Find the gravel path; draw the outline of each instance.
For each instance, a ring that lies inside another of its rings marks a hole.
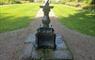
[[[42,19],[39,17],[39,11],[37,15],[35,18],[30,24],[28,27],[21,29],[20,29],[13,31],[2,33],[0,33],[0,60],[20,60],[20,57],[19,57],[22,53],[22,51],[24,47],[24,42],[29,34],[35,32],[36,30],[39,26],[40,25],[39,22],[36,22]]]
[[[62,34],[64,38],[64,40],[65,40],[67,44],[74,56],[74,60],[95,60],[95,36],[92,37],[92,36],[85,35],[78,32],[70,29],[62,25],[58,22],[58,18],[55,16],[54,16],[50,18],[52,19],[51,20],[53,27],[54,25],[54,29],[57,30],[55,31]],[[51,14],[53,15],[53,13]]]
[[[94,53],[95,49],[95,37],[93,37],[85,35],[82,34],[73,30],[71,30],[62,25],[57,21],[58,19],[53,13],[53,12],[50,13],[51,19],[51,23],[56,32],[61,33],[64,37],[64,39],[68,45],[72,52],[74,56],[74,59],[77,60],[95,60],[95,51]],[[43,16],[43,14],[41,10],[40,10],[33,21],[32,22],[28,27],[21,29],[9,32],[1,33],[0,34],[0,60],[19,60],[19,56],[21,55],[24,45],[24,42],[29,34],[32,33],[34,33],[39,26],[40,26],[41,22],[41,16]]]

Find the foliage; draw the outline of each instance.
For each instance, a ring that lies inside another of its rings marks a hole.
[[[28,3],[32,1],[33,0],[26,0],[28,1],[25,0],[0,0],[0,3],[1,5],[6,4],[17,4],[26,3],[29,2]]]
[[[0,6],[0,32],[2,32],[14,30],[28,26],[30,22],[31,22],[33,18],[36,14],[37,10],[38,12],[39,4],[34,3],[36,4],[32,3],[30,4],[28,3],[26,4],[18,4],[10,5]]]
[[[79,10],[75,7],[68,6],[60,4],[59,5],[55,5],[55,6],[54,10],[56,14],[59,18],[59,21],[64,25],[71,29],[78,31],[85,34],[95,36],[95,8],[94,11],[92,11],[87,9],[83,10]],[[60,6],[61,6],[61,7],[60,8]]]
[[[90,1],[94,1],[92,0],[51,0],[52,3],[61,3],[66,4],[64,3],[74,2],[74,4],[78,3],[79,2],[88,4],[92,2]]]
[[[75,2],[75,4],[78,2],[89,4],[92,2],[92,3],[95,2],[95,0],[50,0],[52,4],[53,3],[60,3],[64,4],[70,2]],[[4,4],[17,3],[21,3],[21,1],[24,1],[35,2],[35,0],[0,0],[0,4]],[[45,1],[43,0],[37,0],[37,2],[41,2],[41,3]]]
[[[95,0],[91,0],[93,1],[90,3],[95,5]]]

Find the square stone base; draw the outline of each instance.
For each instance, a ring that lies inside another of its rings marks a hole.
[[[26,38],[25,45],[26,45],[22,55],[21,58],[21,60],[73,60],[73,57],[70,51],[64,41],[62,36],[60,34],[56,34],[56,49],[55,50],[51,49],[36,49],[37,46],[35,42],[35,34],[30,34],[27,39]]]
[[[48,49],[46,48],[52,49],[56,49],[56,45],[55,42],[56,38],[56,34],[54,33],[54,29],[52,28],[41,27],[37,29],[37,32],[35,36],[36,36],[36,41],[37,47],[38,49],[42,48],[46,49],[44,48]]]

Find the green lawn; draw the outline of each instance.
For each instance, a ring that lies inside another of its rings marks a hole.
[[[32,3],[28,3],[26,4],[18,4],[10,5],[6,5],[2,6],[1,4],[0,9],[0,32],[4,32],[14,30],[28,26],[29,24],[32,20],[36,14],[39,8],[39,4],[35,3],[36,4]]]
[[[55,7],[54,8],[55,14],[59,17],[59,21],[64,25],[71,29],[73,29],[80,32],[84,34],[95,36],[95,9],[94,12],[89,11],[91,10],[87,11],[89,10],[85,10],[81,9],[83,10],[78,10],[77,8],[64,5],[60,4],[58,5],[54,5]]]

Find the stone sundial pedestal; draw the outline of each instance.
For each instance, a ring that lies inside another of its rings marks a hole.
[[[44,15],[42,19],[43,27],[38,28],[37,30],[36,37],[36,42],[38,50],[40,48],[48,49],[46,48],[55,49],[56,49],[55,38],[56,38],[56,34],[54,33],[54,29],[49,27],[50,20],[49,15],[50,9],[54,7],[53,6],[49,6],[49,0],[47,0],[44,5],[45,6],[39,6],[43,9]]]
[[[32,34],[30,34],[27,38],[25,42],[26,46],[21,57],[21,60],[73,60],[73,57],[70,51],[65,43],[63,38],[61,34],[57,33],[55,33],[54,29],[51,27],[49,27],[50,22],[49,13],[51,8],[53,8],[53,6],[49,6],[49,0],[47,0],[44,5],[45,6],[39,6],[43,9],[44,15],[42,19],[43,26],[38,28],[36,33]]]

